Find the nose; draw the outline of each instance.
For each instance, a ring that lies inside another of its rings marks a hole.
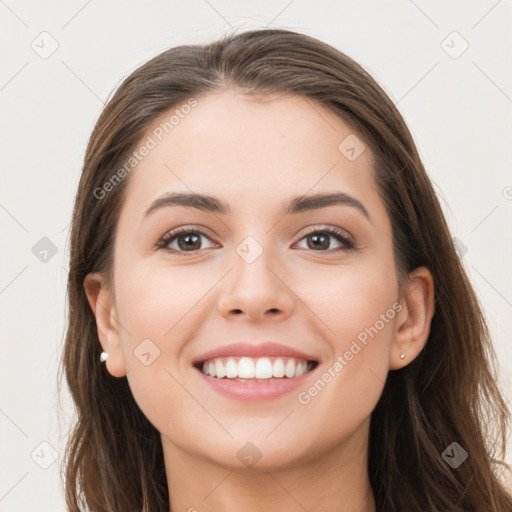
[[[242,253],[235,253],[232,259],[232,269],[221,283],[222,290],[219,297],[218,306],[221,314],[226,317],[239,316],[248,320],[255,321],[272,318],[281,321],[287,318],[291,315],[297,299],[293,291],[288,284],[282,263],[277,261],[270,251],[265,250],[252,261]]]

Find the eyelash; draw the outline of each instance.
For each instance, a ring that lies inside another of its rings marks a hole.
[[[299,241],[312,234],[326,234],[335,238],[345,246],[340,248],[326,250],[312,251],[315,252],[320,252],[326,254],[343,251],[350,251],[356,249],[356,246],[353,240],[341,229],[334,227],[329,227],[323,228],[314,227],[308,228],[307,232],[303,234]],[[204,231],[198,228],[182,226],[169,232],[161,238],[157,244],[157,248],[172,253],[194,254],[200,251],[202,249],[191,251],[184,251],[171,249],[167,246],[181,235],[186,234],[200,234],[210,239],[210,236]]]

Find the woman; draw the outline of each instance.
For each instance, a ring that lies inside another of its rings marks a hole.
[[[444,216],[404,120],[378,84],[352,59],[316,39],[287,30],[257,30],[229,36],[206,46],[182,46],[165,51],[129,75],[106,106],[90,138],[74,209],[69,278],[69,321],[62,366],[79,416],[68,444],[65,477],[69,510],[147,511],[208,510],[459,511],[512,511],[512,498],[501,481],[509,412],[495,381],[494,354],[482,311],[454,247]]]

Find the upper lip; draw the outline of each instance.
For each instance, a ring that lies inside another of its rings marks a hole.
[[[243,342],[224,345],[206,352],[194,359],[193,364],[200,363],[210,359],[229,356],[265,357],[279,356],[292,357],[309,361],[317,361],[315,357],[311,355],[291,347],[277,343],[268,341],[258,344],[252,344]]]

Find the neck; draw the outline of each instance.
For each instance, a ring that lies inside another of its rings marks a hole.
[[[180,511],[196,512],[235,511],[254,512],[264,510],[268,512],[287,510],[321,510],[327,512],[375,512],[376,508],[367,470],[368,421],[349,438],[339,445],[327,449],[313,458],[304,458],[279,467],[258,467],[258,462],[251,468],[228,466],[182,450],[167,439],[162,439],[170,498],[171,512]]]

